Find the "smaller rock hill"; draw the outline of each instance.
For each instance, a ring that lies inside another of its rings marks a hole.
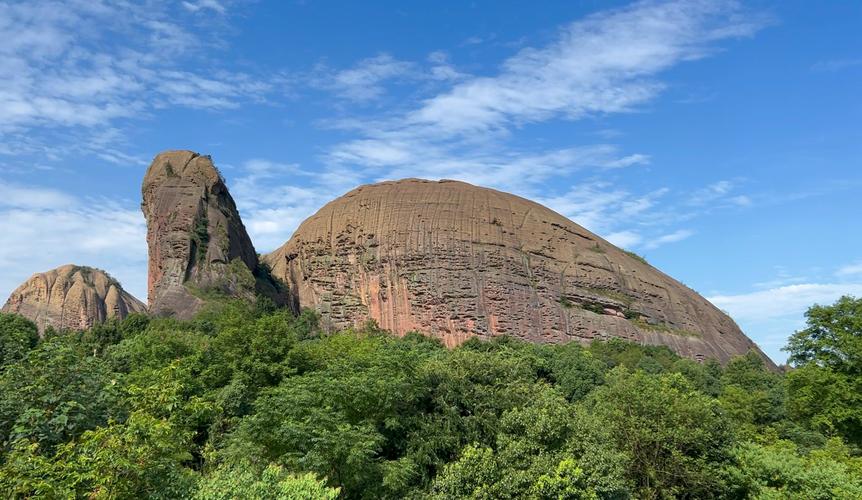
[[[289,285],[303,307],[315,308],[333,328],[344,328],[372,319],[397,334],[417,331],[440,338],[448,345],[456,345],[471,337],[512,336],[533,342],[555,343],[616,337],[647,344],[666,345],[684,357],[696,359],[715,358],[723,362],[757,347],[730,318],[692,290],[646,263],[642,258],[622,250],[548,208],[518,196],[457,181],[432,181],[409,179],[361,186],[334,200],[303,222],[286,244],[265,258],[276,276]]]
[[[50,326],[58,330],[83,330],[111,318],[121,319],[132,313],[146,311],[146,306],[140,301],[124,290],[121,285],[104,271],[90,267],[74,265],[65,265],[52,270],[34,275],[13,291],[1,312],[18,314],[35,322],[41,334]]]

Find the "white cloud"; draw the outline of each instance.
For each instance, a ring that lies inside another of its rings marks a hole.
[[[0,181],[0,207],[5,208],[42,209],[40,208],[59,209],[69,207],[75,204],[76,200],[72,197],[64,193],[54,190],[36,187],[21,186]]]
[[[453,81],[462,79],[469,76],[459,71],[450,63],[448,55],[444,52],[440,51],[435,51],[428,55],[428,62],[432,65],[428,71],[430,79],[441,81]]]
[[[747,207],[753,204],[752,200],[748,196],[744,195],[740,195],[729,198],[729,200],[731,203],[740,207]]]
[[[662,235],[648,242],[645,246],[646,249],[654,249],[669,243],[678,242],[688,238],[694,234],[693,230],[681,229],[670,233]]]
[[[81,199],[56,190],[8,184],[0,184],[0,283],[0,300],[4,300],[13,289],[34,273],[41,272],[69,263],[98,267],[106,270],[120,281],[126,289],[142,300],[146,301],[146,281],[147,263],[145,223],[137,202],[105,199]]]
[[[524,48],[501,63],[495,74],[480,76],[460,75],[450,87],[397,111],[343,119],[331,123],[354,138],[332,145],[322,158],[327,168],[350,169],[359,173],[362,179],[375,180],[406,177],[451,178],[505,190],[538,200],[600,234],[629,233],[628,244],[635,245],[631,235],[638,233],[649,249],[690,236],[690,231],[664,229],[658,237],[648,237],[658,231],[656,227],[694,216],[704,210],[662,210],[652,214],[655,199],[667,192],[661,188],[637,195],[614,187],[613,170],[647,165],[653,161],[648,153],[623,151],[613,144],[573,144],[542,149],[538,140],[529,148],[512,146],[511,136],[534,123],[556,120],[578,120],[587,116],[631,111],[658,95],[665,86],[658,78],[660,73],[678,64],[707,56],[722,39],[751,35],[763,25],[762,20],[739,9],[734,2],[692,1],[640,2],[624,8],[605,11],[564,26],[554,41],[544,46]],[[718,183],[710,188],[733,200],[724,200],[721,206],[741,206],[751,201]],[[429,56],[431,64],[447,64],[448,59],[440,52]],[[375,78],[369,79],[369,96],[379,95]],[[365,81],[367,72],[361,71],[347,81]],[[634,225],[652,226],[648,231]],[[575,174],[586,179],[574,180]]]
[[[314,70],[309,80],[312,86],[332,92],[336,97],[358,103],[377,100],[387,92],[387,85],[423,82],[449,82],[462,79],[467,76],[456,69],[450,62],[447,53],[440,51],[434,51],[427,56],[427,64],[423,64],[399,60],[386,53],[361,60],[351,67],[343,70],[334,70],[321,63]]]
[[[183,7],[192,12],[197,12],[203,10],[210,10],[223,15],[226,11],[226,8],[223,4],[216,0],[198,0],[194,2],[186,1],[182,2]]]
[[[366,101],[380,97],[385,91],[384,83],[390,80],[413,78],[417,69],[414,63],[398,60],[387,54],[379,54],[379,55],[359,61],[354,67],[335,72],[321,66],[317,70],[318,75],[313,78],[313,83],[322,88],[333,91],[338,97],[355,101]]]
[[[622,156],[615,145],[594,145],[564,148],[536,153],[508,151],[503,152],[466,149],[455,152],[443,146],[427,145],[421,149],[414,149],[415,144],[371,140],[344,144],[354,154],[349,163],[342,157],[337,159],[342,163],[364,164],[369,167],[382,167],[373,172],[379,180],[418,176],[433,179],[456,179],[484,186],[497,188],[531,197],[538,196],[543,189],[541,184],[550,179],[563,177],[572,173],[587,170],[602,170],[620,168],[623,163],[635,165],[644,161]],[[363,144],[363,150],[355,149],[356,144]],[[344,150],[336,150],[333,154],[343,154]]]
[[[247,229],[258,252],[263,253],[270,252],[286,242],[301,222],[329,201],[362,182],[355,172],[343,171],[331,171],[326,173],[312,172],[301,169],[299,165],[274,162],[263,159],[253,159],[246,162],[238,169],[240,173],[229,186]]]
[[[650,156],[643,154],[632,154],[627,156],[607,162],[603,166],[610,168],[622,168],[637,165],[644,165],[650,163]]]
[[[670,192],[666,189],[659,189],[643,195],[635,195],[606,181],[592,181],[573,186],[568,192],[558,196],[537,198],[538,202],[542,203],[590,230],[600,234],[611,234],[615,232],[628,232],[629,230],[622,231],[618,228],[644,221],[648,213],[660,199]],[[629,237],[630,245],[636,244]]]
[[[476,157],[478,148],[485,155],[494,154],[501,158],[511,158],[515,154],[499,144],[489,144],[489,139],[505,136],[516,126],[559,118],[578,119],[588,114],[626,112],[656,96],[664,85],[656,79],[658,74],[680,63],[703,57],[713,51],[713,44],[721,39],[750,35],[763,25],[761,21],[740,11],[734,2],[675,1],[671,2],[638,2],[629,7],[602,12],[565,26],[553,43],[543,47],[525,48],[502,63],[496,75],[463,78],[448,90],[432,96],[406,112],[350,121],[350,129],[364,137],[333,146],[331,158],[344,159],[347,151],[352,162],[378,166],[379,151],[396,150],[416,151],[415,156],[427,157],[426,152],[433,152],[438,159],[463,159],[465,155]],[[334,80],[344,79],[349,89],[357,81],[372,95],[379,95],[376,85],[381,79],[377,76],[403,73],[405,67],[398,65],[400,72],[389,69],[396,61],[387,55],[361,62],[354,68],[338,73]],[[650,159],[645,153],[634,153],[617,158],[605,167],[621,167],[647,163]],[[431,54],[431,62],[440,63],[445,60],[441,53]],[[414,160],[409,155],[399,155],[398,159],[405,162]]]
[[[620,231],[605,235],[604,238],[611,243],[622,248],[630,248],[638,244],[642,241],[642,236],[632,231],[626,230],[624,231]]]
[[[762,321],[790,317],[802,317],[803,313],[811,306],[815,304],[828,304],[833,302],[843,295],[862,295],[862,284],[825,284],[808,283],[802,284],[788,285],[770,289],[735,295],[715,295],[707,299],[717,306],[727,311],[736,319],[742,321]]]
[[[759,289],[773,289],[788,285],[799,284],[811,281],[805,276],[799,276],[791,274],[783,266],[776,266],[777,276],[773,279],[756,283],[752,286]]]
[[[836,275],[840,277],[845,277],[854,276],[862,274],[862,262],[859,262],[851,264],[842,267],[836,271]]]
[[[783,286],[746,293],[714,295],[706,298],[711,302],[731,315],[745,332],[776,362],[783,362],[787,356],[781,350],[791,335],[805,326],[804,312],[814,304],[828,305],[844,295],[862,296],[862,283],[804,283]]]
[[[157,0],[143,4],[132,2],[70,1],[38,0],[0,5],[0,90],[0,150],[18,154],[47,149],[84,149],[81,144],[105,130],[113,129],[118,120],[145,117],[165,107],[219,110],[234,108],[242,103],[263,101],[268,93],[282,83],[278,76],[257,77],[247,74],[223,70],[219,64],[206,58],[200,48],[217,46],[222,30],[207,17],[206,30],[198,29],[200,21],[195,12],[211,11],[225,13],[225,4],[210,0],[183,3],[184,9],[170,2]],[[110,161],[123,161],[126,154],[115,149],[100,156]],[[72,131],[78,136],[73,140],[55,130]],[[206,67],[206,71],[187,68]]]
[[[663,89],[663,85],[651,78],[656,74],[680,62],[700,58],[711,52],[710,43],[726,38],[750,35],[762,24],[740,16],[733,2],[678,1],[661,3],[641,2],[625,8],[599,13],[569,25],[562,30],[556,42],[541,48],[527,48],[505,62],[502,71],[497,76],[476,78],[461,83],[448,92],[430,99],[408,117],[411,123],[435,128],[442,133],[457,133],[498,128],[521,122],[542,121],[557,116],[575,119],[591,113],[623,112],[650,99]]]
[[[748,196],[735,193],[740,182],[731,180],[722,180],[713,183],[701,189],[693,191],[688,200],[688,204],[695,207],[705,207],[709,208],[728,207],[746,207],[751,206],[753,202]]]

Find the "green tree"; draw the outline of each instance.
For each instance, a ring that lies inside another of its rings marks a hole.
[[[9,366],[0,376],[0,438],[5,445],[22,438],[39,443],[43,447],[50,448],[105,423],[109,417],[119,412],[117,382],[107,363],[80,348],[73,338],[61,336],[42,342],[19,362]]]
[[[599,496],[594,489],[587,482],[586,476],[575,460],[568,458],[560,462],[552,473],[541,475],[533,487],[530,495],[538,499],[559,500],[598,500]]]
[[[849,450],[838,440],[833,440],[823,449],[804,455],[799,454],[795,445],[787,441],[778,441],[767,446],[748,442],[739,444],[734,451],[734,463],[726,471],[727,482],[730,486],[728,496],[735,498],[776,499],[794,499],[801,498],[814,500],[849,499],[862,498],[862,460],[850,457]]]
[[[308,473],[298,475],[290,474],[282,467],[271,464],[261,470],[249,464],[242,466],[224,466],[203,477],[194,496],[196,500],[335,500],[339,495],[339,489],[326,487],[326,480],[319,480],[314,474]]]
[[[765,427],[780,422],[786,418],[786,389],[781,376],[770,371],[766,366],[762,357],[754,351],[749,351],[746,355],[733,357],[725,368],[721,378],[722,389],[719,398],[722,407],[735,424],[741,437],[752,439]]]
[[[0,313],[0,372],[7,366],[24,357],[31,349],[35,347],[39,339],[36,325],[32,322],[18,315],[12,314]]]
[[[627,498],[627,490],[621,478],[623,472],[621,468],[598,463],[595,453],[584,452],[592,446],[584,446],[583,436],[576,436],[577,421],[574,408],[556,389],[538,384],[533,389],[534,399],[525,405],[505,412],[499,423],[499,431],[491,447],[476,443],[466,446],[462,451],[457,461],[448,464],[434,482],[433,491],[437,498],[493,498],[497,499],[542,498]]]
[[[589,351],[585,349],[576,342],[571,342],[564,345],[554,347],[551,351],[549,366],[553,382],[571,402],[582,399],[597,386],[603,383],[603,377],[606,365]]]
[[[678,374],[655,376],[639,371],[633,373],[621,366],[609,372],[607,384],[593,392],[584,404],[582,418],[593,420],[593,425],[606,427],[615,445],[626,457],[627,475],[636,486],[639,498],[666,498],[680,496],[699,498],[714,496],[722,487],[717,481],[716,471],[728,458],[732,441],[728,425],[716,401],[695,390],[685,378]]]
[[[789,362],[798,368],[787,374],[788,400],[789,409],[793,417],[808,423],[811,427],[828,435],[838,434],[857,446],[862,446],[862,300],[844,296],[831,306],[813,306],[806,313],[807,327],[792,336],[786,349],[790,354]]]
[[[59,446],[51,458],[38,454],[36,444],[21,440],[16,443],[0,470],[0,486],[9,497],[68,497],[113,499],[118,498],[138,498],[171,499],[188,497],[193,490],[195,479],[193,471],[184,465],[192,459],[187,449],[190,435],[164,421],[136,411],[124,424],[114,423],[85,432],[78,441],[70,441]]]
[[[327,478],[332,485],[341,487],[348,497],[391,495],[412,484],[415,467],[403,459],[406,452],[406,441],[422,410],[417,391],[421,381],[416,375],[417,366],[428,350],[421,345],[365,331],[361,331],[309,341],[292,352],[287,365],[301,374],[286,378],[276,387],[263,390],[254,405],[254,412],[243,420],[231,441],[227,456],[234,463],[259,457],[295,471],[312,471]]]
[[[862,299],[844,296],[831,306],[813,305],[806,313],[807,324],[806,328],[792,335],[785,350],[790,354],[789,362],[795,366],[804,366],[812,363],[825,368],[829,368],[836,372],[851,375],[862,375]]]

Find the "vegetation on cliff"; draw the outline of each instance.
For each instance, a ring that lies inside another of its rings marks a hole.
[[[808,327],[792,337],[788,348],[794,368],[785,375],[767,370],[756,353],[735,358],[727,365],[682,359],[667,348],[645,346],[613,340],[590,345],[537,345],[500,337],[490,342],[471,340],[453,350],[417,333],[397,339],[373,325],[324,335],[310,310],[297,316],[261,301],[212,303],[189,322],[134,315],[81,332],[36,339],[34,326],[12,315],[0,315],[0,490],[5,497],[165,498],[675,498],[862,498],[862,376],[862,300],[845,298],[832,306],[811,308]]]

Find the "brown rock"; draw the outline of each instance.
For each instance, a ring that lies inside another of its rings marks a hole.
[[[90,328],[96,323],[111,318],[124,319],[128,314],[146,311],[145,305],[123,289],[121,285],[104,271],[88,267],[72,265],[66,265],[47,272],[35,274],[15,290],[2,308],[2,312],[19,314],[33,321],[39,329],[40,333],[50,326],[58,330],[82,330]]]
[[[419,331],[442,339],[449,346],[473,337],[509,335],[537,343],[617,337],[643,343],[666,345],[683,356],[698,359],[710,357],[723,361],[756,348],[731,319],[691,289],[544,206],[516,196],[455,181],[436,182],[410,179],[362,186],[333,201],[302,223],[289,242],[265,258],[276,276],[288,283],[302,306],[316,308],[333,329],[356,325],[370,319],[398,334]]]
[[[254,299],[256,289],[270,295],[278,302],[284,302],[271,283],[256,279],[254,274],[259,272],[257,255],[225,183],[209,157],[189,151],[167,151],[156,156],[145,175],[142,188],[142,210],[146,218],[148,228],[147,239],[149,248],[148,299],[151,313],[157,315],[172,315],[186,320],[201,308],[206,296],[214,292],[224,295]]]

